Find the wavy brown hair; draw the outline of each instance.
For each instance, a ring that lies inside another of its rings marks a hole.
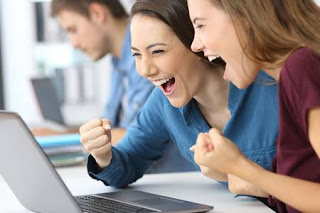
[[[274,68],[282,66],[287,58],[297,49],[301,47],[306,47],[320,55],[320,9],[314,0],[210,0],[211,3],[225,11],[230,16],[245,54],[253,61],[262,65],[263,68]]]

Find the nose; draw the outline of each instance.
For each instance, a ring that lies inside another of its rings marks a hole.
[[[204,46],[198,37],[196,33],[194,36],[194,37],[193,41],[191,45],[191,50],[194,52],[200,52],[204,50]]]
[[[70,36],[71,43],[74,48],[80,48],[80,44],[77,38],[75,37],[77,36],[71,35]]]
[[[152,63],[151,59],[147,58],[142,58],[141,65],[138,70],[139,70],[139,74],[144,77],[147,78],[155,74],[155,69],[153,65],[152,67]]]

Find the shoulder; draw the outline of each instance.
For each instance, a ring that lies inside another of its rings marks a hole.
[[[320,96],[320,56],[310,50],[306,48],[300,48],[293,53],[287,60],[281,72],[279,81],[280,89],[279,97],[287,97],[288,101],[295,103],[296,106],[301,105],[309,103],[314,103],[313,99],[318,99]]]
[[[316,74],[320,72],[320,56],[315,53],[312,51],[306,48],[300,48],[292,53],[292,54],[286,61],[284,67],[282,71],[286,74],[292,76],[299,76],[299,78],[312,74]]]

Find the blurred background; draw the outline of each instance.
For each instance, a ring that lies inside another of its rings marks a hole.
[[[82,53],[72,48],[66,35],[59,26],[56,20],[52,19],[49,14],[50,8],[50,0],[0,0],[0,101],[0,108],[18,112],[29,125],[41,123],[43,120],[31,83],[30,79],[48,77],[53,80],[58,98],[64,118],[68,124],[73,125],[81,124],[94,117],[98,117],[101,113],[103,109],[108,91],[109,72],[107,72],[110,66],[109,57],[104,58],[98,62],[94,63]],[[135,0],[122,0],[128,11]],[[320,4],[320,0],[315,1]]]
[[[44,78],[48,78],[52,79],[61,108],[62,113],[66,123],[70,125],[76,125],[81,124],[94,117],[100,117],[107,99],[109,78],[110,56],[105,57],[99,61],[94,63],[85,55],[72,47],[65,32],[60,27],[57,21],[50,17],[50,0],[1,0],[0,7],[0,108],[3,109],[18,112],[28,125],[36,125],[42,123],[43,119],[37,99],[31,83],[31,79]],[[122,0],[128,11],[135,0]]]

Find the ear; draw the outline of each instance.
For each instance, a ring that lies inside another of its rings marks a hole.
[[[108,8],[100,3],[96,2],[94,2],[90,4],[88,9],[89,15],[90,20],[96,23],[102,23],[108,20],[109,12]]]

